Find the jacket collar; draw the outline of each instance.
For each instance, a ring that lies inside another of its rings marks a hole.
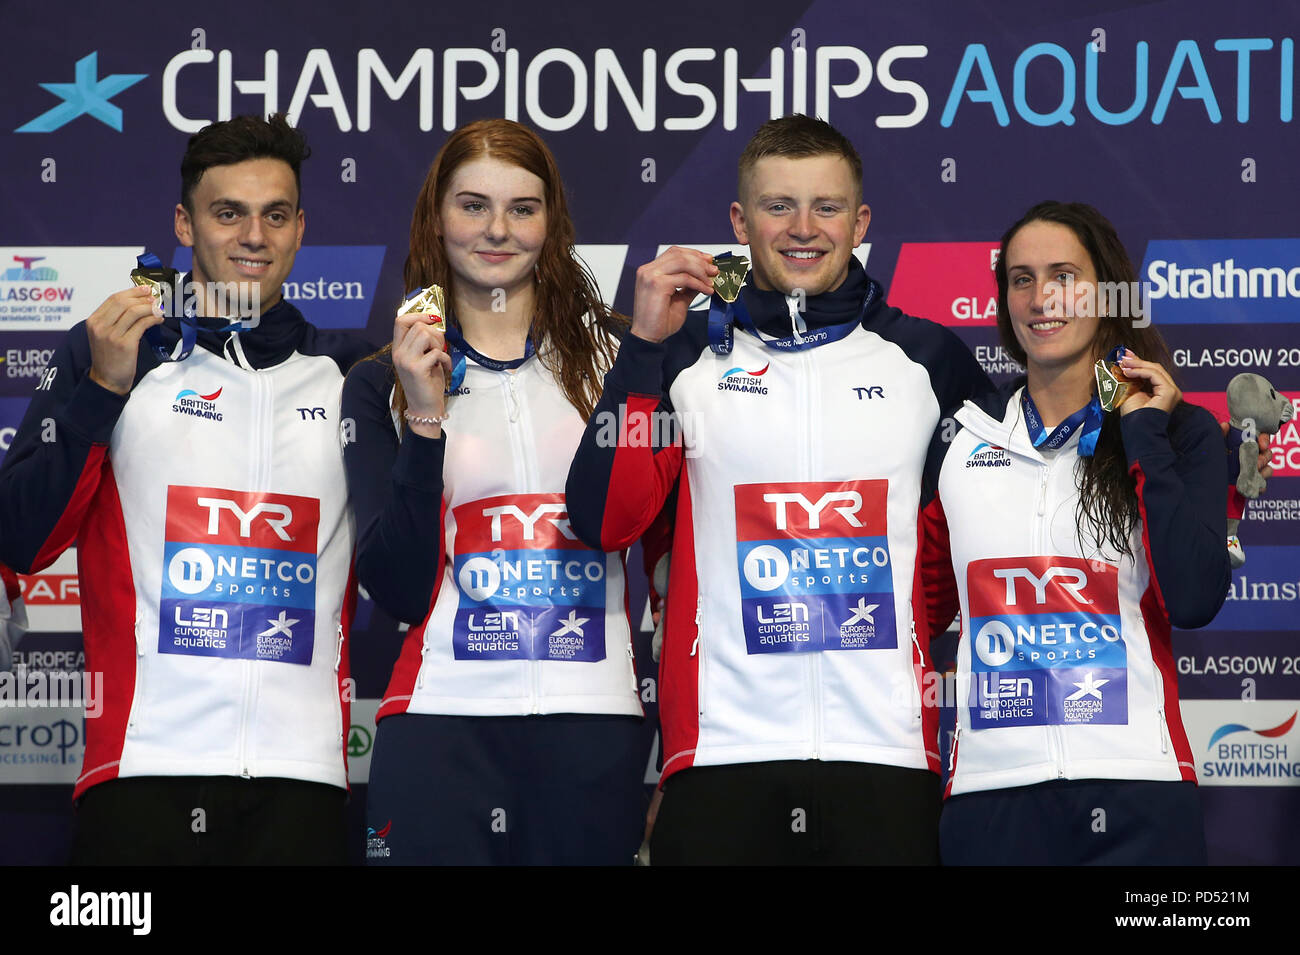
[[[1021,403],[1021,394],[1027,383],[1027,377],[1022,374],[999,388],[996,397],[996,402],[983,407],[967,399],[954,416],[959,424],[980,439],[1041,463],[1049,460],[1032,445],[1023,418]],[[1057,453],[1073,449],[1078,437],[1077,432]],[[992,410],[1001,410],[1001,419],[992,414]]]
[[[198,318],[197,345],[217,355],[229,358],[233,348],[232,338],[237,338],[243,361],[238,362],[254,369],[270,368],[288,359],[301,345],[309,327],[304,317],[295,306],[282,297],[277,303],[262,313],[253,328],[237,331],[225,330],[229,323],[223,319]],[[180,321],[173,317],[164,320],[165,338],[170,344],[180,339]],[[189,283],[188,273],[181,281]]]
[[[872,281],[855,256],[850,256],[848,276],[837,289],[807,298],[806,307],[801,313],[808,329],[837,325],[854,320],[861,312],[863,300]],[[760,289],[751,284],[744,287],[741,293],[746,308],[757,327],[766,334],[781,337],[789,336],[792,332],[791,299],[780,291]],[[875,308],[883,301],[883,296],[877,293]]]

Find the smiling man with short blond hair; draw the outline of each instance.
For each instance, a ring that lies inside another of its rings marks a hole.
[[[943,422],[966,398],[991,386],[967,348],[947,329],[892,309],[852,253],[870,225],[857,152],[834,127],[803,115],[764,123],[740,158],[738,199],[730,207],[732,229],[753,262],[747,283],[733,304],[714,296],[708,317],[687,314],[696,294],[712,295],[719,261],[699,251],[673,247],[637,272],[633,321],[570,473],[567,496],[572,527],[587,544],[607,549],[626,546],[643,532],[675,490],[676,512],[659,688],[663,744],[663,801],[651,838],[651,860],[657,864],[935,864],[938,860],[939,775],[936,707],[923,705],[921,679],[928,652],[912,621],[926,618],[919,578],[921,513],[931,503]],[[661,446],[636,438],[642,419],[658,412],[688,418],[681,441]],[[610,419],[622,422],[616,443],[608,440]]]

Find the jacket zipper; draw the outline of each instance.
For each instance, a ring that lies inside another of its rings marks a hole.
[[[1052,469],[1061,463],[1062,455],[1068,452],[1058,451],[1056,456],[1044,462],[1039,485],[1039,519],[1036,530],[1037,540],[1033,549],[1041,554],[1047,551],[1048,499],[1048,491],[1052,478]],[[1056,767],[1058,780],[1065,778],[1065,736],[1061,731],[1061,725],[1051,724],[1048,729],[1052,754],[1052,762]],[[1067,464],[1074,465],[1074,460],[1067,460]]]
[[[1163,676],[1158,667],[1154,665],[1154,659],[1151,667],[1156,676],[1157,708],[1161,740],[1161,754],[1169,754],[1170,744],[1164,705]],[[1151,637],[1148,633],[1148,644]]]
[[[823,747],[822,651],[815,651],[808,656],[805,666],[812,722],[811,758],[820,760]],[[812,407],[814,399],[811,362],[805,350],[795,352],[799,366],[796,412],[796,420],[807,421],[821,420]],[[806,482],[812,480],[813,428],[808,428],[801,443],[800,478]]]
[[[924,683],[926,661],[915,628],[915,622],[913,618],[911,625],[911,640],[916,652],[917,659],[914,672],[918,674],[920,680],[914,680],[912,687],[915,701],[913,713],[913,720],[918,723],[922,722],[924,705],[922,697],[921,688]]]
[[[1066,453],[1062,451],[1040,465],[1040,479],[1037,506],[1037,520],[1035,530],[1035,552],[1045,553],[1047,541],[1048,502],[1050,478],[1053,467],[1057,466],[1062,455]],[[1049,748],[1057,779],[1065,779],[1064,758],[1064,741],[1060,726],[1054,724],[1047,727]]]
[[[528,493],[533,487],[531,458],[525,445],[524,424],[521,420],[523,409],[518,390],[517,379],[522,367],[513,371],[506,369],[496,373],[504,378],[502,391],[515,465],[515,480],[518,493]],[[540,714],[541,686],[541,659],[531,659],[527,661],[529,689],[529,714]],[[535,645],[532,650],[538,651]]]
[[[631,687],[634,695],[639,698],[639,688],[635,666],[635,656],[630,641],[626,649],[626,651],[629,662]]]
[[[705,669],[705,659],[702,645],[703,623],[703,596],[697,596],[697,608],[695,618],[697,632],[689,655],[697,660],[697,704],[698,716],[702,719],[704,715]]]
[[[348,729],[343,722],[343,696],[344,688],[338,678],[341,671],[341,663],[344,646],[344,634],[341,619],[336,617],[337,646],[334,667],[336,677],[335,682],[336,690],[335,695],[337,707],[337,714],[339,729],[339,740],[341,748],[345,751],[346,760],[346,736]]]
[[[133,629],[134,631],[137,655],[136,660],[136,679],[134,691],[134,699],[132,707],[132,713],[128,721],[128,732],[137,730],[138,721],[137,710],[142,712],[145,698],[144,694],[146,658],[145,649],[141,639],[138,615]]]
[[[238,360],[234,363],[246,374],[251,376],[255,398],[254,424],[250,444],[253,453],[251,489],[262,491],[271,489],[270,427],[274,420],[274,400],[273,383],[269,375],[252,369],[243,370],[243,364]],[[247,750],[248,724],[253,719],[260,676],[255,660],[243,660],[244,698],[239,733],[239,758],[242,778],[251,778],[250,761]],[[236,339],[232,346],[242,355],[242,348]]]
[[[246,779],[251,778],[251,773],[248,765],[249,761],[246,748],[248,717],[252,703],[252,673],[253,661],[244,659],[241,663],[243,682],[243,695],[238,745],[239,759],[241,769],[239,775]]]

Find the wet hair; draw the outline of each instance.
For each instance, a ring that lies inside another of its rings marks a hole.
[[[998,294],[997,324],[1001,345],[1023,367],[1028,357],[1015,334],[1007,304],[1008,280],[1007,251],[1012,240],[1023,227],[1034,222],[1055,223],[1069,228],[1089,255],[1098,283],[1124,283],[1130,294],[1118,298],[1122,313],[1101,315],[1093,343],[1091,361],[1107,355],[1114,347],[1123,345],[1144,360],[1159,363],[1172,374],[1173,367],[1168,346],[1154,326],[1145,321],[1135,323],[1138,304],[1131,295],[1137,288],[1137,272],[1113,225],[1097,210],[1088,204],[1045,201],[1033,206],[1001,236],[1001,252],[994,268]],[[1085,457],[1078,475],[1080,498],[1076,513],[1076,527],[1081,541],[1091,538],[1099,548],[1105,543],[1120,555],[1131,555],[1129,537],[1140,516],[1134,479],[1129,475],[1118,413],[1106,414],[1093,457]]]
[[[300,199],[301,193],[300,165],[311,153],[301,132],[291,126],[282,112],[265,119],[248,114],[208,125],[191,137],[181,163],[181,204],[192,214],[192,194],[206,170],[215,166],[229,165],[257,158],[272,158],[284,161],[292,169]]]

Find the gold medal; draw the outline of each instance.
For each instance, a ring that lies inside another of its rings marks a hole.
[[[163,274],[163,270],[141,267],[131,270],[130,277],[134,285],[148,288],[153,298],[155,306],[161,310],[163,306],[164,295],[170,292],[164,292],[164,287],[171,284]]]
[[[414,313],[435,315],[438,320],[432,324],[440,331],[446,332],[445,311],[445,292],[441,287],[435,284],[417,292],[403,302],[399,307],[396,314],[400,316]]]
[[[727,303],[731,303],[736,300],[750,268],[750,262],[747,257],[740,255],[734,255],[724,258],[718,257],[714,258],[714,265],[720,270],[713,280],[713,285],[718,295]]]
[[[1131,381],[1123,372],[1118,362],[1114,362],[1099,358],[1095,365],[1098,399],[1103,409],[1108,412],[1116,410],[1130,394]]]

